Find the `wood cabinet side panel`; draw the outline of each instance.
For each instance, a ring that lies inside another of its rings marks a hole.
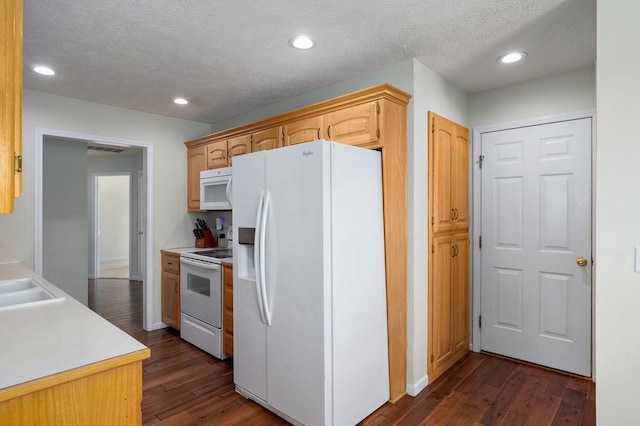
[[[407,352],[407,199],[406,191],[407,173],[407,114],[406,107],[383,99],[380,103],[382,116],[385,122],[381,124],[382,143],[383,183],[383,205],[387,294],[387,315],[389,347],[390,401],[398,401],[406,392]]]
[[[67,424],[101,424],[140,425],[142,421],[141,403],[142,399],[142,363],[139,361],[37,391],[15,398],[0,402],[0,424],[12,425]]]
[[[200,172],[207,169],[207,155],[206,146],[197,146],[188,148],[187,155],[187,205],[188,211],[200,211]]]

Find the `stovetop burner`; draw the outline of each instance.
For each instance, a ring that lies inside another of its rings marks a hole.
[[[219,248],[217,249],[207,250],[195,252],[195,254],[214,258],[231,258],[232,256],[232,249],[224,248]]]

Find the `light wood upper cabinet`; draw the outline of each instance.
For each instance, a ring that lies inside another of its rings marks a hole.
[[[432,210],[431,221],[434,233],[460,229],[467,229],[469,225],[468,197],[469,163],[469,150],[468,129],[430,112],[429,121],[432,126],[432,142],[430,150],[432,173]]]
[[[22,46],[23,10],[22,0],[6,0],[0,3],[0,54],[3,60],[0,70],[0,190],[0,213],[12,213],[14,208],[14,199],[20,196],[22,189],[21,164],[22,158]]]
[[[233,156],[245,154],[251,152],[251,139],[250,135],[243,135],[232,139],[213,142],[207,145],[207,168],[211,169],[232,166],[232,162]]]
[[[228,140],[227,145],[227,162],[228,166],[232,166],[233,157],[239,155],[246,154],[252,152],[251,139],[251,135],[244,135],[242,136],[236,137]]]
[[[206,148],[207,152],[207,168],[210,169],[223,167],[227,167],[228,162],[227,157],[227,151],[228,145],[226,140],[224,141],[219,141],[208,144]]]
[[[377,141],[380,134],[378,119],[380,109],[378,102],[370,102],[332,112],[326,115],[326,122],[327,126],[326,139],[352,145],[365,145]]]
[[[324,137],[323,128],[324,116],[317,116],[313,117],[307,118],[288,123],[283,126],[284,140],[283,146],[286,146],[298,144],[316,140]]]
[[[272,128],[257,132],[252,134],[251,139],[252,139],[251,152],[255,152],[272,149],[278,148],[282,146],[282,126],[278,126]]]

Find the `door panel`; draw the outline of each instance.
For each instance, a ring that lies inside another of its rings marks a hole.
[[[482,171],[482,300],[481,348],[485,350],[586,376],[591,375],[591,265],[579,266],[575,260],[580,257],[591,259],[591,119],[587,118],[482,134],[482,152],[484,156]]]

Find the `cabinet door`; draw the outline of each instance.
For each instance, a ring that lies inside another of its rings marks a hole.
[[[206,146],[207,154],[207,168],[210,169],[223,167],[227,167],[227,140],[212,142]]]
[[[454,214],[453,229],[468,229],[469,225],[469,170],[470,166],[469,161],[469,150],[468,129],[464,128],[460,126],[456,126],[452,140],[451,159],[451,171],[452,175],[451,180],[451,206]]]
[[[162,273],[162,321],[174,328],[180,330],[180,275],[172,272],[164,271]]]
[[[449,128],[436,127],[432,134],[432,142],[430,152],[431,177],[432,211],[431,223],[434,233],[448,231],[452,228],[452,221],[454,217],[454,211],[451,206],[451,190],[452,186],[451,179],[451,143],[453,136]]]
[[[283,126],[284,132],[284,146],[286,146],[298,144],[316,140],[322,138],[324,134],[322,133],[323,125],[323,116],[318,116],[292,122]]]
[[[365,145],[378,140],[379,136],[379,129],[378,122],[379,108],[377,102],[371,102],[359,105],[326,114],[327,126],[327,139],[351,145]]]
[[[227,145],[227,152],[228,166],[232,166],[232,161],[234,156],[239,155],[246,154],[251,152],[251,135],[244,135],[239,137],[233,138],[228,140]]]
[[[432,125],[432,132],[430,140],[430,167],[432,206],[432,215],[431,220],[434,233],[443,232],[454,230],[468,229],[469,223],[468,197],[469,193],[469,152],[468,129],[453,122],[430,112],[429,114]]]
[[[451,287],[452,295],[452,351],[455,353],[466,353],[469,349],[470,327],[470,285],[469,262],[469,254],[470,244],[469,235],[467,231],[454,234],[453,239],[454,254],[452,268],[452,283]]]
[[[278,148],[282,146],[282,142],[281,137],[282,133],[282,129],[281,125],[276,127],[257,132],[252,135],[252,152],[254,152]]]
[[[3,61],[0,70],[0,131],[0,213],[11,213],[14,209],[14,199],[20,196],[22,185],[21,171],[16,171],[15,164],[15,156],[21,157],[22,143],[22,62],[23,4],[22,0],[6,1],[0,7],[0,51]]]
[[[452,342],[451,338],[452,320],[452,291],[451,287],[452,277],[452,264],[454,256],[454,249],[453,238],[451,233],[433,237],[432,246],[432,258],[428,293],[429,305],[429,354],[428,367],[430,380],[432,380],[443,371],[452,354]]]
[[[207,169],[207,153],[206,146],[199,146],[188,149],[188,163],[187,202],[188,211],[200,211],[200,172]]]

